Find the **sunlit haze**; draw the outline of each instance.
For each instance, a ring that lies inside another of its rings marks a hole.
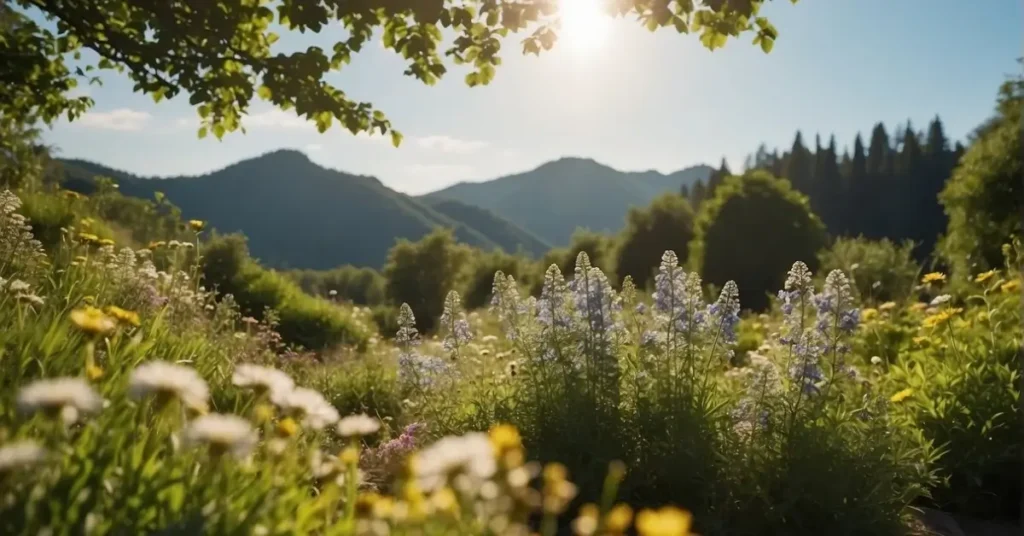
[[[575,52],[586,54],[595,54],[605,43],[611,28],[612,19],[604,10],[601,0],[559,0],[559,14],[561,18],[561,25],[560,40],[563,45],[570,48]]]

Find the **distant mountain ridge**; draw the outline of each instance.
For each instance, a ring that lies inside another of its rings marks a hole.
[[[150,199],[159,191],[181,209],[184,217],[205,220],[221,232],[242,232],[247,236],[252,255],[271,267],[326,269],[345,264],[378,268],[384,264],[388,251],[399,238],[418,239],[438,227],[453,228],[459,241],[487,250],[500,248],[509,252],[521,251],[537,257],[549,248],[548,244],[488,211],[458,203],[441,203],[439,208],[388,188],[375,178],[344,173],[318,166],[302,153],[294,150],[279,150],[233,164],[222,169],[200,176],[165,178],[143,178],[84,160],[62,160],[69,185],[90,181],[95,174],[114,178],[124,195]]]
[[[667,175],[656,171],[636,172],[623,172],[586,158],[566,157],[540,166],[530,171],[506,176],[484,182],[470,183],[462,182],[421,197],[435,202],[440,199],[459,201],[489,210],[556,246],[566,245],[577,227],[599,232],[616,232],[623,227],[626,214],[631,206],[647,206],[656,196],[669,191],[679,191],[684,184],[690,187],[699,180],[706,182],[714,168],[704,165],[694,166]]]

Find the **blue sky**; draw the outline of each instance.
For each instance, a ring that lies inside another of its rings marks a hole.
[[[1015,59],[1023,55],[1022,2],[1013,0],[802,0],[795,5],[785,0],[773,0],[763,10],[781,33],[771,55],[750,44],[752,34],[710,53],[695,38],[664,29],[652,34],[630,19],[612,20],[602,41],[595,48],[563,41],[539,57],[523,57],[517,36],[507,40],[497,77],[488,87],[466,88],[463,68],[454,65],[439,84],[429,87],[403,75],[402,58],[375,45],[366,49],[333,80],[352,97],[377,104],[407,138],[397,150],[382,138],[355,137],[337,127],[323,135],[294,116],[262,105],[254,106],[245,122],[248,134],[231,133],[222,141],[196,138],[197,117],[184,96],[155,105],[149,97],[131,93],[131,83],[114,73],[104,74],[104,85],[85,89],[97,102],[90,114],[72,124],[60,123],[44,134],[47,142],[58,147],[62,156],[84,158],[142,175],[200,174],[279,148],[301,149],[322,166],[375,176],[394,189],[418,194],[464,180],[485,180],[528,169],[561,156],[589,157],[619,169],[672,171],[700,163],[716,164],[724,155],[735,170],[760,143],[787,148],[798,128],[812,144],[814,133],[835,134],[841,147],[880,120],[890,127],[910,120],[920,130],[938,113],[950,138],[961,139],[990,114],[999,82],[1020,69]],[[321,35],[311,42],[326,43],[333,35]]]

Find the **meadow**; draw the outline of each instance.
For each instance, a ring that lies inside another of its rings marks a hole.
[[[1003,246],[1004,266],[973,274],[911,273],[891,284],[881,299],[879,272],[891,272],[891,261],[855,253],[859,243],[839,245],[813,264],[859,263],[814,275],[803,261],[792,264],[764,313],[742,310],[743,289],[729,281],[715,294],[668,250],[647,289],[613,282],[580,251],[570,273],[550,265],[539,282],[527,286],[501,271],[493,274],[489,304],[467,311],[457,290],[445,292],[429,335],[406,303],[385,323],[367,306],[338,304],[337,292],[315,299],[272,272],[252,274],[253,265],[237,266],[239,299],[203,284],[217,253],[200,221],[183,222],[176,239],[133,249],[97,235],[119,227],[94,215],[97,202],[71,192],[34,193],[40,204],[30,210],[8,189],[0,197],[3,367],[0,412],[0,526],[5,534],[215,533],[220,534],[689,534],[907,534],[917,527],[916,508],[925,506],[981,518],[1011,517],[1020,500],[1019,373],[1021,285],[1019,242]],[[307,311],[304,334],[334,332],[339,324],[359,340],[328,339],[317,353],[282,339],[281,315],[270,309],[249,317],[267,277],[277,281],[278,309]],[[45,249],[24,212],[50,214],[74,214]]]

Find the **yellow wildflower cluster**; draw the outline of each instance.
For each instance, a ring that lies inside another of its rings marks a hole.
[[[914,392],[912,388],[906,388],[890,396],[890,401],[894,403],[898,403],[903,401],[910,397]]]
[[[1014,279],[1002,284],[1000,287],[1001,291],[1007,293],[1011,293],[1015,292],[1019,290],[1021,286],[1021,279]]]
[[[946,274],[939,272],[932,272],[924,275],[921,280],[921,284],[930,285],[934,283],[942,283],[946,281]]]
[[[198,233],[204,230],[206,225],[205,221],[199,220],[192,219],[194,220],[189,220],[188,225],[194,232]]]
[[[890,311],[896,308],[896,303],[892,301],[888,301],[881,304],[878,308],[879,311],[886,312]]]
[[[129,325],[135,327],[140,326],[140,319],[138,314],[132,311],[126,310],[116,306],[108,306],[105,311],[107,315],[115,319],[123,325]]]
[[[923,327],[928,328],[934,328],[943,325],[956,315],[964,310],[961,308],[947,308],[925,318],[922,323]]]
[[[114,330],[117,324],[114,319],[108,316],[100,309],[91,306],[87,306],[83,308],[73,310],[70,314],[70,318],[73,324],[80,330],[92,336],[100,336],[108,334]]]
[[[861,311],[861,320],[865,322],[869,322],[879,316],[879,310],[874,308],[866,308]]]
[[[998,272],[995,270],[990,270],[985,272],[980,273],[975,277],[974,281],[978,283],[983,283],[994,277]]]

